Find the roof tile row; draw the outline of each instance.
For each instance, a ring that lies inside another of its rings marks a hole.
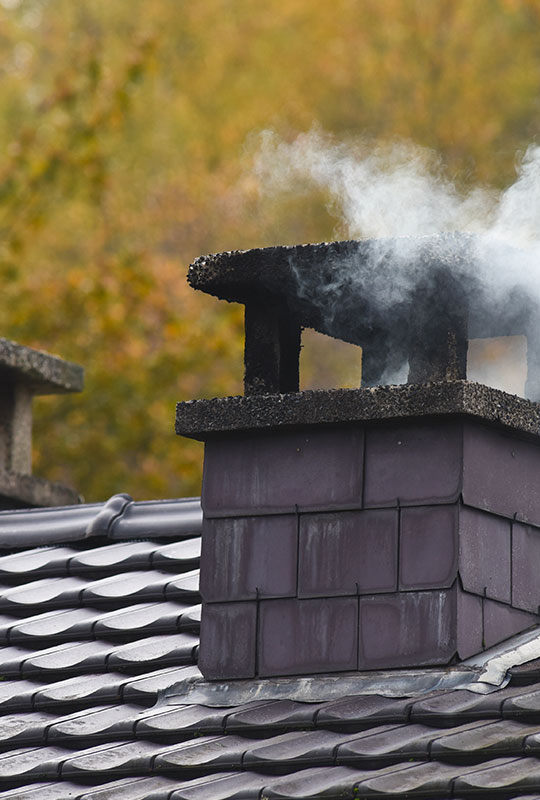
[[[0,542],[13,549],[14,531],[18,531],[18,546],[32,549],[0,556],[0,675],[0,787],[0,800],[249,800],[380,797],[423,797],[432,800],[482,798],[540,799],[540,684],[531,683],[538,672],[522,673],[504,689],[483,696],[465,690],[437,691],[415,698],[395,698],[373,695],[355,696],[329,702],[302,703],[289,700],[257,702],[226,708],[174,704],[168,692],[177,682],[200,675],[196,665],[200,607],[197,603],[199,545],[196,502],[138,504],[119,496],[105,505],[25,513],[0,514]],[[41,540],[65,542],[57,546],[34,547]],[[111,543],[118,536],[135,540]]]

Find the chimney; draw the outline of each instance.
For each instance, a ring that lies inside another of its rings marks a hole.
[[[20,345],[6,339],[0,339],[0,509],[7,509],[63,505],[70,505],[82,501],[77,492],[67,486],[32,476],[32,403],[34,395],[40,395],[82,391],[83,385],[83,369],[79,366],[43,352]]]
[[[540,405],[466,380],[468,336],[527,335],[535,328],[535,312],[524,297],[504,317],[490,317],[486,303],[463,267],[468,254],[466,237],[439,237],[414,254],[420,279],[405,299],[384,313],[370,294],[369,257],[378,243],[350,242],[233,252],[200,258],[191,266],[188,279],[194,288],[246,306],[245,396],[178,403],[176,433],[206,442],[202,496],[204,514],[201,577],[203,608],[199,667],[208,680],[282,676],[454,664],[540,622],[540,491]],[[306,326],[363,346],[362,388],[298,392],[299,333]],[[377,385],[389,361],[409,361],[409,383],[397,386]],[[342,264],[355,264],[359,279],[338,293],[334,272]],[[538,385],[536,342],[529,336],[529,388]],[[393,268],[379,259],[379,269]]]

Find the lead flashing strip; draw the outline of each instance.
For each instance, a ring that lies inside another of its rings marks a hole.
[[[172,686],[163,693],[158,701],[165,705],[197,705],[231,707],[247,703],[274,700],[291,700],[309,703],[316,703],[342,699],[347,696],[360,695],[377,695],[387,697],[419,697],[427,693],[440,690],[469,689],[478,682],[482,672],[480,667],[459,666],[442,669],[406,670],[383,671],[360,673],[344,673],[334,675],[211,682],[198,678],[189,678]],[[490,692],[502,686],[492,686]]]

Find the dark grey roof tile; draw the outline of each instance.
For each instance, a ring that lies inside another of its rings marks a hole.
[[[529,686],[540,681],[540,657],[529,662],[509,668],[508,673],[513,685]]]
[[[471,793],[493,792],[498,790],[502,792],[513,792],[517,791],[521,793],[530,789],[537,791],[540,787],[540,761],[535,758],[500,758],[492,761],[487,764],[479,765],[456,777],[453,790],[457,793],[463,793],[466,797]],[[504,798],[509,795],[503,794]]]
[[[101,613],[94,627],[94,634],[99,637],[116,636],[137,632],[144,636],[148,633],[174,633],[187,624],[182,619],[184,614],[191,611],[192,607],[185,604],[164,601],[154,603],[138,604],[106,613]],[[191,627],[195,627],[197,623],[192,623]]]
[[[446,764],[433,761],[420,764],[394,765],[394,769],[388,768],[381,770],[379,775],[366,776],[357,783],[357,794],[361,797],[368,797],[375,796],[386,797],[396,796],[400,798],[404,796],[417,796],[433,798],[438,796],[446,797],[452,794],[455,779],[463,780],[471,770],[477,770],[479,766],[469,767],[462,765]],[[462,790],[461,783],[459,789],[455,789],[456,794]]]
[[[3,714],[16,710],[23,712],[32,710],[34,696],[40,688],[40,685],[27,680],[14,680],[12,681],[0,681],[0,713]]]
[[[169,800],[171,793],[178,785],[178,781],[173,779],[160,776],[125,778],[105,784],[94,789],[81,789],[81,793],[77,800]]]
[[[8,636],[10,643],[17,644],[23,644],[29,648],[38,644],[43,645],[44,640],[50,640],[51,644],[92,637],[94,625],[99,618],[99,612],[86,608],[56,610],[35,615],[18,621],[10,628]]]
[[[128,506],[133,503],[132,497],[126,493],[117,493],[109,498],[106,502],[101,505],[98,513],[90,523],[87,528],[87,533],[91,536],[108,536],[113,526],[122,515]]]
[[[102,507],[101,503],[70,506],[0,512],[0,547],[11,548],[32,547],[56,543],[81,541],[88,537],[87,529]]]
[[[170,796],[170,800],[211,800],[249,800],[259,800],[261,789],[268,783],[268,776],[251,773],[218,773],[185,782],[178,785]]]
[[[55,718],[49,725],[47,733],[47,742],[53,744],[65,744],[71,747],[71,743],[80,740],[90,741],[97,738],[103,741],[120,738],[119,732],[120,726],[125,738],[133,737],[135,722],[141,710],[138,706],[126,704],[97,707],[78,711],[60,718]]]
[[[403,772],[408,766],[399,765],[382,770],[362,771],[346,767],[313,768],[302,770],[291,775],[279,778],[267,777],[263,793],[265,800],[313,800],[313,798],[321,798],[351,800],[362,795],[355,792],[355,788],[361,781],[367,777],[375,778],[381,775],[390,776],[395,772]]]
[[[106,503],[85,504],[70,506],[0,512],[0,547],[10,548],[31,547],[67,542],[71,543],[97,536],[107,536],[111,539],[139,539],[143,538],[176,539],[189,538],[200,534],[202,523],[202,512],[199,498],[133,502],[129,495],[121,494],[112,496]]]
[[[540,757],[540,725],[537,720],[537,723],[534,727],[537,729],[527,737],[524,744],[524,755],[532,755],[536,757]]]
[[[442,726],[455,725],[457,721],[462,722],[478,719],[500,718],[503,703],[517,694],[523,693],[523,689],[512,687],[507,688],[486,695],[478,694],[464,690],[456,690],[449,692],[444,692],[427,698],[414,701],[411,706],[410,717],[411,721],[435,724]]]
[[[512,800],[540,800],[540,795],[538,794],[529,794],[525,795],[519,795],[519,797],[513,797]]]
[[[313,728],[315,724],[315,719],[317,712],[325,707],[326,703],[304,703],[287,700],[280,700],[261,703],[252,703],[239,709],[229,709],[225,723],[227,732],[248,733],[258,730],[265,731],[276,731]]]
[[[193,569],[199,564],[201,551],[201,536],[162,546],[155,550],[152,556],[152,567],[161,570],[174,570],[178,572],[183,572]]]
[[[129,676],[111,672],[106,674],[99,674],[79,675],[42,686],[25,682],[29,687],[33,687],[35,696],[33,701],[36,709],[55,709],[93,705],[101,705],[119,703],[122,699],[123,688],[133,678]],[[0,681],[0,693],[3,685]]]
[[[159,705],[143,713],[142,712],[135,725],[135,736],[146,739],[157,738],[161,740],[174,738],[178,741],[186,739],[187,735],[214,734],[220,734],[224,733],[225,718],[229,710],[221,708],[213,708],[197,705],[188,705],[169,708]]]
[[[22,648],[12,647],[2,647],[0,650],[0,674],[2,677],[15,678],[20,676],[23,662],[32,655],[32,652]]]
[[[13,627],[20,621],[20,617],[12,616],[13,615],[0,614],[0,645],[6,645],[10,640],[10,633]]]
[[[77,642],[57,645],[31,654],[22,665],[22,673],[24,677],[35,676],[42,678],[49,673],[78,673],[98,671],[105,668],[108,655],[114,650],[112,645],[97,641]]]
[[[70,779],[90,778],[94,776],[131,774],[142,775],[150,773],[154,759],[165,747],[141,740],[129,742],[122,742],[97,746],[73,753],[63,762],[61,770],[62,777],[66,777]]]
[[[144,705],[152,705],[155,701],[158,692],[164,690],[181,681],[191,677],[201,677],[200,671],[195,665],[182,667],[161,669],[137,678],[132,678],[126,682],[123,692],[124,701],[131,702],[140,703]]]
[[[128,602],[149,602],[163,599],[165,595],[165,588],[171,581],[170,573],[161,572],[149,571],[135,571],[106,578],[86,584],[82,592],[82,602],[86,605],[121,604]]]
[[[15,781],[24,781],[54,780],[59,777],[59,771],[62,760],[71,755],[71,751],[56,747],[27,747],[0,754],[0,782]]]
[[[84,787],[68,782],[51,782],[45,783],[41,782],[39,783],[34,783],[2,792],[0,790],[0,800],[79,800],[80,796],[80,792],[84,791]]]
[[[1,718],[0,725],[0,747],[4,750],[7,746],[16,745],[14,746],[43,745],[46,741],[46,733],[47,727],[53,723],[57,717],[53,714],[40,711],[26,713],[15,713],[6,715]]]
[[[537,719],[540,713],[540,688],[537,687],[533,688],[518,687],[517,692],[503,701],[502,708],[502,716],[506,718],[525,719]]]
[[[183,633],[170,635],[155,636],[137,640],[115,648],[111,653],[107,662],[108,668],[121,670],[126,667],[140,668],[156,666],[177,666],[194,662],[194,650],[198,643],[198,637],[191,634]]]
[[[337,748],[337,763],[345,765],[356,765],[360,767],[375,764],[403,762],[411,760],[422,760],[428,758],[431,742],[437,734],[437,730],[427,726],[416,724],[409,725],[390,725],[374,728],[352,738],[350,733],[347,740]]]
[[[168,599],[183,599],[188,597],[195,598],[199,598],[199,570],[194,570],[184,574],[178,578],[169,582],[165,588],[165,594]]]
[[[85,550],[76,554],[70,561],[69,567],[72,574],[87,574],[117,571],[125,569],[144,569],[150,567],[152,554],[159,547],[158,543],[147,541],[136,541],[134,542],[125,542],[112,544]]]
[[[0,595],[0,611],[7,613],[19,613],[26,610],[31,611],[38,606],[49,609],[78,606],[81,599],[81,592],[88,583],[79,577],[67,577],[65,578],[50,578],[34,581],[15,588],[11,587],[7,590],[2,591]]]
[[[0,580],[22,578],[27,580],[37,573],[42,578],[68,575],[68,561],[79,553],[75,548],[67,547],[44,547],[38,548],[0,557]]]
[[[317,727],[327,727],[342,730],[352,729],[356,730],[374,725],[393,722],[402,723],[407,721],[411,704],[411,699],[399,699],[373,695],[359,695],[352,697],[346,697],[341,700],[325,703],[317,713],[316,720]]]
[[[435,738],[431,750],[432,758],[445,760],[457,758],[466,759],[483,757],[488,758],[503,756],[521,755],[524,748],[525,740],[532,734],[540,732],[540,725],[532,726],[511,720],[505,720],[485,723],[473,723],[469,726],[462,726],[454,731],[448,731],[441,737]]]
[[[174,746],[169,745],[165,752],[157,755],[154,765],[155,771],[182,770],[195,770],[218,769],[223,771],[242,768],[242,760],[245,752],[254,745],[253,740],[233,735],[226,736],[206,736],[183,742]]]
[[[112,539],[132,539],[145,537],[168,538],[178,539],[192,537],[200,533],[202,525],[202,512],[199,498],[187,498],[170,500],[146,501],[128,504],[109,530],[109,534]]]
[[[317,730],[304,733],[290,732],[275,736],[268,740],[255,742],[247,747],[242,762],[244,768],[257,771],[278,771],[282,772],[286,769],[296,770],[311,766],[332,766],[335,762],[335,753],[340,744],[348,739],[348,734],[324,730]]]
[[[182,616],[179,622],[179,630],[182,631],[199,630],[201,621],[201,612],[202,608],[201,604],[197,604],[189,607],[182,613]]]

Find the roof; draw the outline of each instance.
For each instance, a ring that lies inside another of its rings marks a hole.
[[[127,495],[118,495],[103,504],[0,513],[0,675],[0,800],[183,800],[347,798],[540,798],[540,661],[532,661],[512,671],[505,687],[485,694],[463,689],[426,687],[410,697],[353,691],[345,679],[339,699],[302,702],[283,695],[278,699],[243,700],[223,687],[219,706],[183,698],[181,688],[200,675],[196,665],[200,608],[198,590],[201,511],[198,499],[133,503]]]

